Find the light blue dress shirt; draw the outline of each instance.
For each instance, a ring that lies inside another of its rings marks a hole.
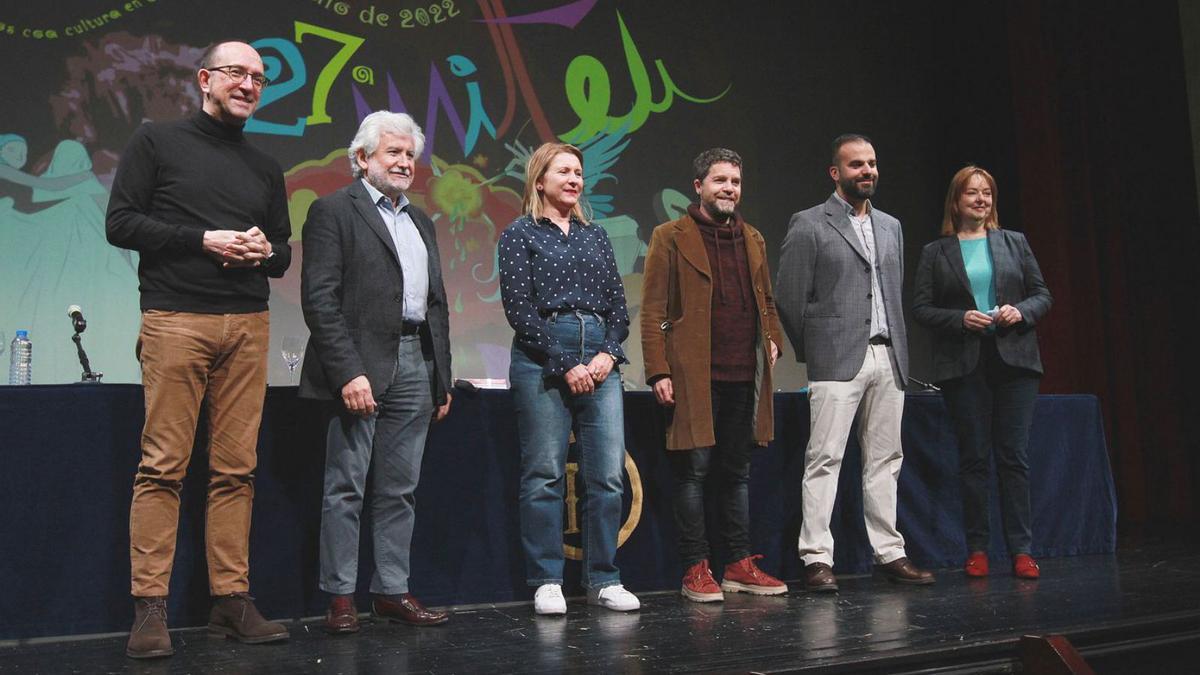
[[[428,251],[422,238],[407,210],[410,201],[402,193],[397,209],[388,197],[375,188],[364,178],[362,182],[374,202],[395,246],[403,277],[403,317],[406,322],[417,324],[425,322],[429,288]]]

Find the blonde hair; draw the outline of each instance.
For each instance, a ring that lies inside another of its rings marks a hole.
[[[992,192],[992,205],[984,225],[985,229],[994,230],[1000,229],[997,206],[998,200],[998,194],[996,182],[992,175],[984,169],[974,165],[967,165],[956,173],[952,178],[947,192],[941,230],[941,234],[945,236],[954,235],[960,229],[961,221],[958,209],[958,200],[966,189],[966,185],[973,176],[981,176],[988,184]]]
[[[571,144],[549,142],[542,145],[532,153],[526,167],[526,180],[522,205],[523,211],[535,219],[542,218],[545,212],[543,194],[536,189],[537,182],[542,179],[556,155],[564,153],[574,155],[579,161],[582,168],[583,154],[578,148]],[[591,216],[591,210],[582,199],[572,207],[571,214],[586,224]]]

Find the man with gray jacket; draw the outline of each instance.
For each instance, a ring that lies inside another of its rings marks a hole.
[[[802,490],[803,521],[798,546],[805,569],[805,585],[810,591],[833,592],[839,588],[832,572],[834,543],[830,527],[842,460],[855,415],[860,413],[859,432],[863,466],[863,499],[867,533],[878,570],[894,582],[923,585],[935,582],[931,573],[916,568],[906,557],[903,538],[896,528],[897,484],[902,462],[901,425],[908,365],[906,335],[901,300],[903,277],[903,237],[899,221],[870,204],[879,176],[874,146],[866,136],[848,133],[833,140],[830,173],[836,190],[825,203],[793,215],[783,246],[776,291],[778,311],[798,359],[808,367],[811,436],[806,450]]]

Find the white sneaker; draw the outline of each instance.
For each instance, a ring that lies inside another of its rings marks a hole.
[[[559,584],[543,584],[536,590],[534,598],[534,612],[539,615],[563,615],[567,612],[566,602]]]
[[[619,584],[615,584],[596,590],[589,590],[587,596],[587,604],[598,605],[616,611],[631,611],[640,609],[640,602],[638,598]]]

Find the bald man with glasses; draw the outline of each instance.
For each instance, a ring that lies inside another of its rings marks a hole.
[[[108,241],[117,246],[138,251],[142,324],[136,348],[143,372],[145,420],[130,516],[131,589],[136,613],[126,652],[132,658],[166,657],[174,652],[166,625],[168,589],[175,551],[181,486],[191,455],[202,400],[207,403],[209,451],[205,535],[209,585],[213,601],[208,631],[248,644],[288,639],[286,627],[263,619],[248,593],[249,540],[257,440],[267,380],[269,277],[282,277],[290,262],[290,227],[283,174],[277,161],[247,143],[242,127],[253,113],[268,82],[260,55],[246,42],[224,42],[213,45],[203,54],[197,76],[203,108],[185,120],[141,125],[125,149],[115,176],[106,222]]]

